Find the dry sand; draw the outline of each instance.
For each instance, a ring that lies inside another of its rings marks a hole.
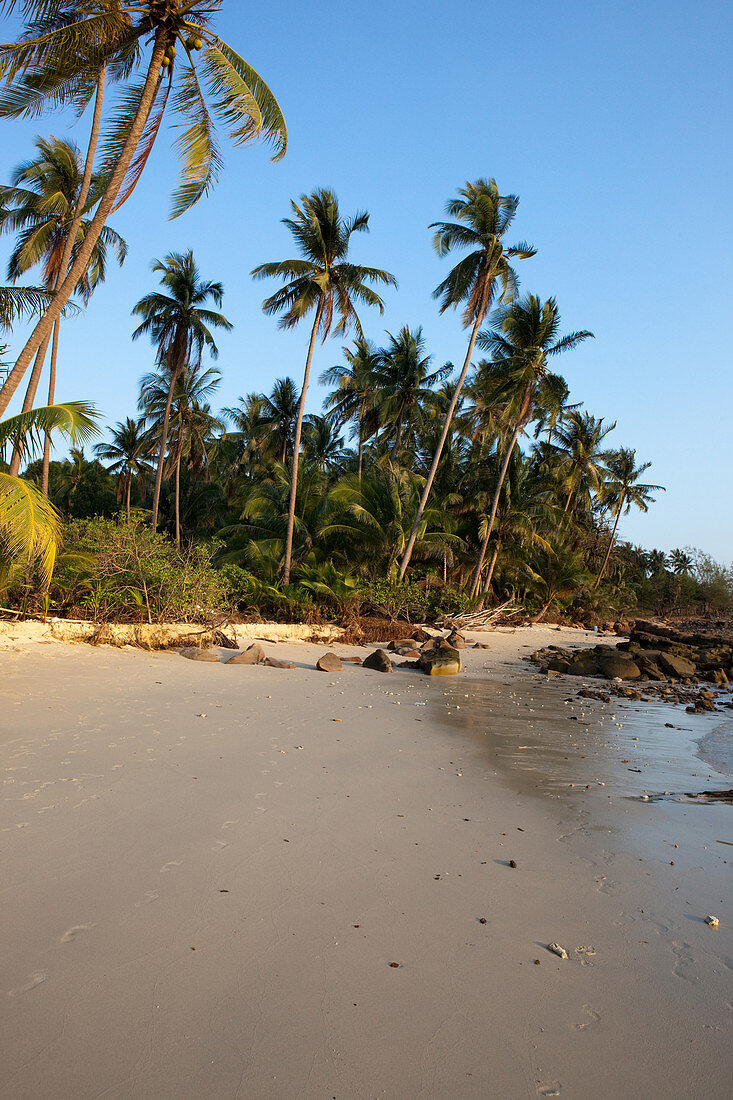
[[[595,636],[537,628],[479,635],[492,649],[469,651],[461,678],[431,680],[408,670],[386,676],[352,666],[335,675],[312,669],[324,646],[278,643],[267,650],[299,664],[294,671],[190,662],[175,654],[49,642],[16,629],[0,645],[0,752],[3,764],[0,1096],[6,1100],[113,1098],[338,1098],[494,1098],[729,1097],[731,1090],[731,980],[733,976],[730,893],[733,823],[731,807],[639,802],[639,791],[683,782],[699,764],[699,787],[732,785],[696,758],[693,740],[720,724],[720,716],[689,717],[680,710],[574,700],[580,683],[541,678],[518,658],[545,643],[595,642]],[[568,950],[566,961],[546,950],[553,940]],[[709,912],[721,918],[716,931],[702,921]]]

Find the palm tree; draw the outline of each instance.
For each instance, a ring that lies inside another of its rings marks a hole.
[[[260,265],[251,272],[254,278],[276,277],[284,281],[284,285],[262,304],[267,315],[282,314],[279,324],[282,329],[294,328],[308,313],[314,312],[295,429],[288,525],[286,536],[282,583],[289,584],[298,475],[299,452],[305,402],[312,359],[318,333],[324,343],[331,331],[335,312],[339,318],[334,330],[335,335],[345,335],[351,326],[361,335],[361,326],[356,310],[356,304],[375,306],[383,313],[383,301],[368,284],[396,285],[395,277],[381,269],[355,265],[347,260],[351,234],[368,231],[369,213],[361,212],[348,219],[342,218],[335,193],[326,189],[319,189],[311,194],[301,196],[300,203],[291,202],[294,218],[283,219],[295,240],[303,257]]]
[[[345,347],[341,349],[347,365],[336,365],[323,372],[318,380],[321,385],[336,387],[323,404],[336,418],[338,425],[344,425],[352,420],[355,425],[351,436],[356,435],[358,444],[357,459],[357,477],[362,477],[364,442],[373,434],[378,425],[374,400],[374,379],[379,360],[379,354],[374,344],[362,335],[356,338],[352,349]]]
[[[344,447],[344,440],[338,433],[338,429],[332,417],[311,414],[304,417],[303,432],[303,460],[328,476],[335,475],[354,454]]]
[[[528,547],[550,551],[551,547],[547,537],[551,529],[556,527],[561,518],[560,510],[553,502],[551,493],[537,476],[530,458],[515,450],[510,461],[504,481],[495,517],[494,546],[486,577],[483,581],[483,592],[489,591],[498,557],[504,546],[511,543],[519,552]],[[484,517],[479,527],[479,537],[484,534],[488,518]]]
[[[425,355],[425,343],[421,326],[412,331],[405,324],[396,336],[388,332],[390,344],[378,352],[376,366],[372,379],[373,393],[381,424],[387,427],[385,438],[394,432],[391,453],[391,458],[394,463],[398,458],[405,430],[418,428],[422,420],[424,411],[435,401],[434,385],[444,382],[454,370],[450,363],[434,371],[429,370],[431,355]]]
[[[110,213],[129,197],[141,175],[160,130],[168,102],[181,118],[175,143],[182,160],[182,180],[174,195],[172,214],[178,216],[205,195],[215,183],[223,163],[214,122],[222,123],[235,146],[262,135],[275,147],[274,160],[284,155],[288,138],[283,116],[271,91],[252,67],[211,29],[212,16],[222,8],[224,0],[158,0],[142,5],[122,0],[67,0],[52,4],[45,0],[28,0],[22,5],[26,21],[20,40],[0,48],[0,78],[6,85],[0,103],[0,114],[8,116],[36,115],[49,108],[71,104],[81,111],[93,100],[100,111],[105,72],[125,85],[101,151],[105,184],[82,244],[49,305],[33,331],[0,392],[0,414],[5,410],[38,348],[50,334],[57,316],[73,293]],[[93,123],[87,162],[96,137]],[[1,6],[12,11],[15,0],[7,0]],[[183,60],[175,62],[177,45]]]
[[[119,502],[124,496],[126,515],[129,520],[131,503],[131,489],[134,478],[142,488],[146,476],[150,473],[151,468],[147,460],[150,450],[150,441],[144,434],[144,419],[137,420],[127,417],[124,423],[118,422],[111,431],[111,443],[97,443],[94,448],[99,459],[110,464],[107,468],[109,472],[118,475],[117,496]]]
[[[63,260],[72,261],[82,244],[89,223],[75,217],[79,206],[83,175],[78,149],[73,142],[52,138],[36,138],[37,155],[17,166],[12,173],[10,186],[0,188],[0,232],[9,231],[18,234],[8,262],[8,278],[14,282],[37,264],[41,264],[44,286],[50,297],[59,285],[64,273]],[[75,289],[86,306],[95,288],[105,279],[108,252],[113,249],[121,266],[128,250],[125,241],[113,230],[105,225],[93,249],[89,262]],[[25,412],[33,406],[48,343],[48,337],[38,350],[22,408]],[[60,313],[54,322],[48,400],[49,405],[54,403],[60,320]],[[50,443],[48,439],[44,445],[44,468],[41,491],[47,492]],[[11,462],[11,474],[17,475],[22,455],[16,451]],[[72,224],[76,224],[76,239],[69,242]]]
[[[329,493],[333,516],[327,526],[322,529],[322,535],[336,542],[350,566],[358,560],[370,575],[387,576],[393,583],[396,579],[397,563],[402,553],[419,501],[419,480],[405,468],[389,469],[377,464],[360,481],[356,475],[345,475]],[[422,556],[442,557],[444,548],[453,539],[446,532],[446,515],[432,506],[424,512],[421,522],[417,547]]]
[[[276,380],[269,395],[260,395],[261,407],[259,425],[260,430],[265,433],[268,443],[267,449],[276,453],[278,461],[285,465],[293,449],[298,412],[299,397],[295,383],[290,377]]]
[[[671,551],[668,556],[670,565],[673,572],[679,576],[692,576],[695,564],[693,558],[684,551],[678,548]]]
[[[466,354],[422,494],[414,525],[401,561],[399,576],[403,579],[411,557],[423,510],[427,504],[440,457],[469,366],[479,329],[493,301],[508,302],[516,295],[518,278],[508,261],[513,258],[530,258],[537,251],[525,242],[506,248],[502,240],[516,213],[519,201],[517,195],[500,196],[495,180],[480,179],[459,190],[459,197],[448,202],[447,214],[456,221],[434,223],[434,247],[439,256],[443,257],[456,247],[473,249],[452,270],[434,291],[434,297],[441,300],[441,313],[463,304],[463,325],[471,330]]]
[[[46,587],[52,575],[59,538],[59,518],[52,504],[32,483],[0,470],[0,582],[6,581],[14,564],[36,562]],[[74,443],[96,433],[96,410],[87,402],[77,402],[39,408],[24,412],[0,422],[0,456],[7,446],[25,445],[29,449],[37,447],[43,434],[55,430],[60,432]]]
[[[161,283],[169,293],[152,292],[141,299],[132,310],[133,314],[142,317],[143,321],[133,333],[132,339],[147,333],[157,349],[157,364],[169,377],[168,393],[163,415],[151,520],[153,531],[157,528],[160,493],[168,434],[170,411],[177,379],[184,369],[200,362],[205,347],[214,359],[219,354],[210,327],[231,331],[232,325],[225,317],[204,307],[205,301],[212,299],[217,306],[221,305],[223,290],[221,283],[202,281],[191,250],[183,254],[171,252],[164,261],[156,260],[151,265],[154,272],[161,274]]]
[[[148,438],[157,438],[162,433],[166,409],[169,413],[169,427],[174,441],[169,459],[169,473],[174,472],[175,490],[174,511],[176,544],[180,546],[180,485],[181,465],[184,454],[188,455],[190,465],[196,474],[208,465],[209,453],[212,448],[214,431],[222,426],[220,421],[211,415],[206,399],[217,389],[222,376],[213,367],[201,372],[198,363],[184,365],[173,383],[172,398],[169,405],[170,379],[165,372],[148,374],[141,379],[139,406],[149,421]]]
[[[650,503],[655,499],[651,494],[658,491],[665,491],[663,486],[648,484],[639,484],[639,478],[652,465],[651,461],[636,467],[636,452],[632,449],[622,448],[609,456],[607,463],[609,475],[603,491],[604,502],[614,510],[615,518],[606,555],[593,587],[597,589],[607,566],[614,545],[618,524],[622,512],[628,513],[632,506],[639,508],[641,512],[646,512]]]
[[[588,510],[591,493],[598,493],[602,488],[606,472],[605,463],[608,451],[601,449],[604,438],[617,427],[615,422],[605,426],[603,418],[596,418],[589,414],[574,410],[569,412],[560,426],[555,429],[555,448],[565,468],[564,486],[567,492],[564,512],[573,511],[578,498],[582,497]]]
[[[502,380],[502,388],[510,406],[513,430],[497,480],[491,509],[472,580],[471,596],[477,594],[485,554],[491,535],[503,481],[519,435],[532,416],[537,406],[555,406],[566,389],[564,380],[548,370],[547,359],[571,349],[594,334],[584,330],[558,338],[560,316],[554,297],[542,303],[536,295],[529,295],[494,313],[492,330],[479,336],[480,346],[492,352],[494,365]]]

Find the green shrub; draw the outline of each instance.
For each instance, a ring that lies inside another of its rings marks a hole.
[[[68,521],[64,528],[64,552],[52,584],[51,595],[53,606],[79,616],[102,620],[116,620],[205,622],[228,611],[227,577],[211,565],[216,546],[212,544],[195,544],[179,549],[166,536],[153,532],[141,516],[133,514],[129,520],[100,518]]]

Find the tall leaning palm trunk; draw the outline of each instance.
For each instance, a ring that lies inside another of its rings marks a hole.
[[[314,350],[324,308],[323,299],[318,304],[310,338],[304,372],[303,383],[296,416],[288,514],[286,532],[285,555],[283,565],[283,584],[287,585],[290,577],[298,476],[300,449],[305,402]]]
[[[497,293],[497,283],[501,288],[498,301],[508,302],[515,296],[517,287],[516,274],[508,262],[509,258],[530,258],[537,251],[525,242],[506,248],[501,240],[515,216],[519,200],[516,195],[500,196],[495,180],[480,179],[474,183],[467,183],[459,192],[459,198],[447,203],[447,213],[458,221],[435,223],[434,247],[439,255],[444,257],[454,247],[479,247],[461,260],[434,292],[434,297],[442,299],[441,312],[465,302],[463,325],[472,329],[462,368],[446,413],[443,426],[417,510],[413,526],[401,560],[398,578],[403,579],[409,564],[445,444],[470,364],[479,329]]]
[[[616,535],[619,522],[625,500],[625,496],[622,492],[616,511],[614,523],[609,542],[608,548],[597,577],[593,586],[593,590],[597,589],[608,565],[615,542]]]
[[[106,63],[102,63],[98,74],[93,114],[83,175],[72,219],[60,264],[60,271],[67,270],[71,259],[73,245],[78,235],[91,184],[94,163],[100,131],[106,81]],[[54,321],[50,367],[48,397],[48,406],[53,405],[55,398],[56,370],[58,351],[60,316]],[[44,495],[48,495],[51,437],[46,433],[44,443],[41,490]],[[129,516],[129,491],[127,512]]]
[[[243,144],[262,134],[275,146],[274,160],[284,155],[287,145],[287,132],[280,108],[263,79],[210,26],[214,14],[221,8],[224,0],[158,0],[141,4],[119,0],[98,0],[78,5],[29,0],[21,6],[27,21],[19,41],[0,46],[0,77],[6,85],[0,96],[0,115],[15,117],[70,103],[82,110],[89,103],[105,63],[116,78],[125,81],[134,74],[137,82],[128,84],[105,141],[104,170],[106,183],[77,255],[71,261],[56,294],[33,331],[0,392],[0,413],[7,407],[39,346],[50,336],[54,324],[85,271],[93,249],[109,214],[129,197],[140,178],[160,130],[168,101],[184,121],[176,144],[183,163],[182,180],[174,195],[173,215],[178,216],[201,199],[216,181],[221,163],[214,122],[223,123],[234,145]],[[165,80],[166,88],[158,101],[157,94]],[[138,66],[145,72],[142,80],[137,76]],[[177,45],[182,59],[175,63]],[[201,51],[198,69],[194,56]]]
[[[148,120],[160,79],[161,64],[167,47],[166,35],[162,28],[158,28],[137,112],[108,185],[102,196],[74,261],[63,279],[46,311],[36,325],[0,392],[0,416],[4,412],[18,387],[37,348],[50,339],[54,323],[71,297],[89,262],[94,248],[114,205]]]
[[[355,231],[368,231],[369,216],[365,211],[347,219],[342,218],[335,194],[327,189],[301,196],[300,203],[291,202],[294,218],[283,220],[298,244],[302,257],[260,265],[252,271],[253,278],[278,277],[286,283],[262,304],[265,314],[282,314],[279,324],[282,329],[294,328],[310,311],[315,310],[296,422],[286,537],[281,579],[284,586],[290,583],[300,444],[304,409],[311,365],[318,332],[324,342],[331,331],[335,311],[340,315],[333,334],[344,334],[353,324],[360,337],[362,332],[354,302],[374,305],[383,313],[383,301],[367,283],[395,284],[395,277],[380,269],[359,266],[347,261],[350,238]]]
[[[568,389],[562,377],[549,371],[547,362],[548,358],[573,348],[593,334],[585,329],[558,339],[560,316],[554,297],[542,302],[537,296],[530,294],[497,311],[493,318],[493,328],[479,337],[480,345],[493,353],[493,366],[498,384],[497,397],[505,397],[513,413],[514,431],[501,468],[492,503],[492,507],[472,578],[471,595],[475,596],[479,590],[484,560],[493,529],[501,490],[519,434],[535,413],[537,407],[554,407]]]
[[[530,393],[526,389],[522,399],[522,405],[524,412],[517,419],[498,474],[490,511],[476,566],[472,578],[470,593],[472,598],[477,595],[480,585],[481,571],[494,525],[501,493],[512,456],[520,433],[529,413],[529,407]],[[490,569],[490,576],[493,572],[496,558],[495,556]]]

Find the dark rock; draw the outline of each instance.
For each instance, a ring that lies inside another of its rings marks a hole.
[[[479,649],[490,650],[491,648],[490,644],[479,642],[474,642],[472,648]]]
[[[428,632],[421,628],[418,627],[413,630],[411,637],[414,642],[421,644],[430,640],[431,636]]]
[[[659,664],[662,670],[668,674],[677,678],[682,679],[692,677],[696,671],[695,665],[683,657],[670,653],[659,653]]]
[[[358,665],[362,665],[362,660],[358,655],[353,655],[345,656],[341,655],[340,659],[342,663],[348,663]]]
[[[205,647],[188,646],[180,650],[180,655],[190,660],[214,663],[220,663],[220,656],[216,649]]]
[[[263,664],[268,667],[283,669],[293,669],[296,667],[295,663],[291,661],[283,660],[268,656],[264,659]]]
[[[423,649],[420,660],[420,666],[429,675],[453,675],[459,673],[461,669],[460,655],[457,649],[444,643],[434,650],[426,653]]]
[[[449,646],[455,649],[461,649],[466,648],[467,643],[465,638],[455,627],[449,634],[445,640]]]
[[[227,664],[233,664],[254,665],[262,663],[265,659],[265,653],[261,646],[257,643],[253,643],[247,650],[235,654],[226,661]]]
[[[620,655],[602,654],[598,660],[599,670],[606,679],[636,680],[641,676],[641,670],[635,661],[628,657]]]
[[[397,639],[390,641],[387,648],[391,651],[397,651],[402,648],[407,649],[411,649],[415,646],[412,637],[408,638]]]
[[[421,670],[422,666],[420,660],[406,660],[401,662],[397,667],[401,669]]]
[[[393,671],[391,661],[386,651],[380,648],[375,650],[363,660],[362,665],[363,667],[386,673]]]
[[[551,671],[568,674],[573,670],[571,662],[567,660],[558,658],[551,658],[546,667]]]
[[[411,660],[419,659],[421,655],[421,649],[410,646],[409,648],[401,647],[396,651],[396,654]]]
[[[343,668],[342,662],[337,655],[331,652],[327,652],[317,660],[316,665],[317,669],[324,672],[340,672]]]

